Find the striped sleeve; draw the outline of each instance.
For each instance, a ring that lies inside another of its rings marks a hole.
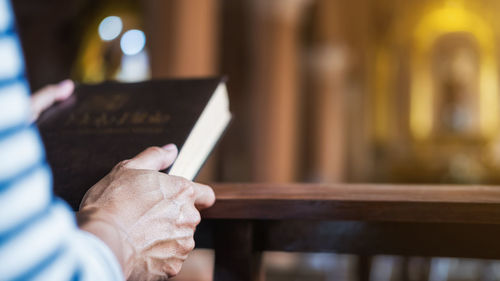
[[[9,0],[0,0],[0,281],[9,280],[124,280],[120,266],[110,249],[98,238],[77,228],[73,214],[65,202],[54,197],[52,193],[52,178],[50,169],[45,161],[44,150],[36,127],[28,122],[30,114],[29,87],[24,75],[24,62],[18,38],[15,29],[13,14]]]

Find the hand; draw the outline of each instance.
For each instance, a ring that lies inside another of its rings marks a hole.
[[[199,209],[206,208],[212,205],[215,200],[215,195],[210,187],[192,182],[180,177],[171,176],[156,171],[165,169],[172,164],[177,155],[177,148],[173,145],[168,145],[163,148],[155,147],[150,147],[132,159],[120,162],[110,173],[88,191],[81,203],[80,210],[77,215],[81,229],[91,232],[107,243],[120,261],[125,277],[135,280],[164,280],[177,274],[188,254],[194,247],[194,241],[193,237],[196,226],[200,221]]]
[[[74,89],[74,82],[68,79],[56,84],[48,85],[37,91],[31,96],[31,109],[32,113],[31,120],[33,122],[37,120],[40,114],[51,106],[56,102],[62,101],[68,98],[73,93]]]

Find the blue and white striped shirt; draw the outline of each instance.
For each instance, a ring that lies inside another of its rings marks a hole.
[[[98,238],[77,228],[73,214],[65,202],[53,196],[51,185],[51,172],[45,160],[43,147],[36,127],[29,123],[30,110],[29,87],[24,74],[24,61],[14,23],[14,15],[9,0],[0,0],[0,280],[124,280],[120,266],[110,249]]]

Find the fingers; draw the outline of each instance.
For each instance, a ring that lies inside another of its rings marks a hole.
[[[143,151],[133,158],[127,161],[126,166],[127,168],[136,169],[142,169],[155,170],[157,171],[165,169],[172,165],[176,158],[178,152],[177,147],[173,144],[169,144],[162,148],[158,147],[150,147]]]
[[[195,189],[195,205],[198,210],[201,210],[207,208],[211,206],[215,203],[215,196],[214,192],[211,187],[205,185],[194,183]]]
[[[47,86],[34,93],[31,98],[32,116],[32,121],[36,120],[41,113],[55,103],[55,102],[64,100],[68,98],[72,94],[74,90],[74,82],[68,79],[63,81],[58,84],[52,85]]]

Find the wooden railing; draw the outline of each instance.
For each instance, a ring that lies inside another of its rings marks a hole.
[[[346,253],[368,256],[380,254],[393,254],[409,256],[437,256],[500,259],[500,187],[463,185],[390,185],[352,184],[213,184],[217,199],[215,206],[201,213],[204,219],[197,232],[196,237],[198,247],[214,248],[216,256],[214,280],[255,280],[260,270],[260,253],[267,250],[307,252],[329,252]]]

